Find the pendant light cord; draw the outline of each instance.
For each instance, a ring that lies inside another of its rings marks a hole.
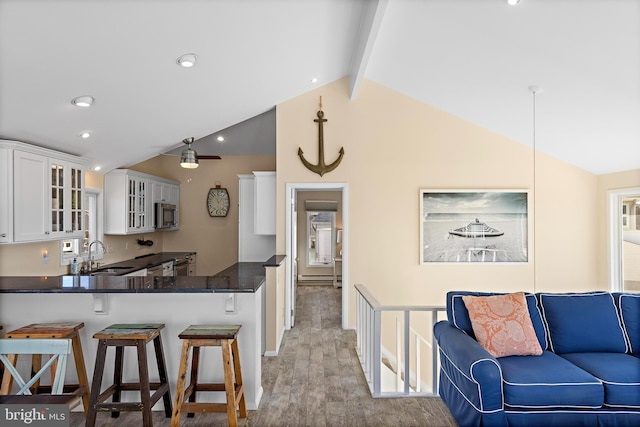
[[[536,264],[537,260],[535,255],[536,249],[536,239],[535,237],[537,233],[536,220],[537,220],[536,209],[537,205],[536,204],[536,94],[542,91],[538,86],[528,86],[533,96],[532,100],[532,123],[533,127],[532,132],[532,168],[533,166],[532,176],[533,182],[532,186],[533,216],[533,234],[532,239],[533,265],[533,286],[534,294],[537,290],[536,286],[537,282]]]

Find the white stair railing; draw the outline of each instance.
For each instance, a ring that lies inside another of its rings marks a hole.
[[[438,313],[446,311],[445,306],[387,305],[380,304],[364,285],[356,284],[357,350],[363,371],[373,397],[389,397],[422,395],[427,396],[437,395],[438,389],[438,375],[439,363],[437,345],[433,336],[430,342],[420,335],[410,324],[411,312],[429,312],[431,317],[430,331],[438,320]],[[382,363],[382,355],[385,351],[382,346],[382,312],[400,312],[401,316],[396,318],[396,326],[395,331],[391,332],[395,337],[396,346],[395,353],[395,362],[396,386],[391,387],[393,391],[388,391],[383,386]],[[431,351],[431,391],[423,391],[422,383],[421,356],[421,347],[428,347]],[[414,387],[410,386],[412,377],[414,381]]]

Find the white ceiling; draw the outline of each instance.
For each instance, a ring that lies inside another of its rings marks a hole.
[[[257,143],[274,147],[275,133],[265,127],[265,118],[273,116],[272,106],[348,75],[354,87],[349,95],[356,98],[362,78],[369,79],[530,146],[533,140],[533,96],[527,88],[535,84],[544,90],[536,95],[536,148],[597,174],[640,168],[640,0],[522,0],[518,6],[508,6],[505,0],[23,0],[0,0],[0,138],[24,141],[80,155],[106,170],[127,166],[182,146],[182,139],[192,136],[198,139],[224,131],[228,133],[224,147],[216,147],[211,136],[193,146],[202,154],[258,154]],[[175,65],[178,55],[197,52],[200,61],[190,70]],[[97,99],[91,108],[81,109],[70,104],[72,97],[89,94]],[[78,137],[83,130],[93,133],[87,141]],[[242,132],[238,129],[257,123],[258,127]]]

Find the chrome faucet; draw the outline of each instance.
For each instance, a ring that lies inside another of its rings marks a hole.
[[[93,260],[92,253],[92,246],[94,243],[98,243],[102,248],[104,253],[108,252],[107,251],[103,243],[99,240],[95,240],[89,244],[88,249],[88,272],[91,273],[92,271]]]

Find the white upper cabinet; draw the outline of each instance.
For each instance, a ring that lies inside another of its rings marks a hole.
[[[254,232],[258,235],[276,235],[276,172],[268,172],[254,171],[253,174],[255,178],[254,183],[254,213]]]
[[[237,176],[239,177],[238,213],[239,217],[238,254],[238,262],[264,262],[275,253],[276,248],[275,233],[273,235],[261,234],[256,233],[255,228],[256,223],[255,216],[258,211],[255,206],[256,199],[255,194],[256,186],[255,181],[257,177],[253,174],[242,174]]]
[[[49,227],[52,237],[57,238],[79,238],[83,237],[84,224],[83,208],[84,202],[84,178],[81,165],[69,162],[60,161],[55,159],[49,159],[51,199],[50,216],[50,223]]]
[[[62,153],[13,141],[0,141],[0,205],[0,243],[15,243],[82,237],[84,228],[83,219],[84,191],[84,162],[80,158]]]
[[[163,202],[163,198],[166,198],[166,202],[178,206],[179,198],[179,183],[150,175],[126,169],[117,169],[105,175],[105,234],[136,234],[155,231],[154,217],[155,209],[155,203]]]
[[[11,243],[13,240],[13,172],[12,150],[5,148],[0,148],[0,243]]]
[[[49,165],[47,156],[14,150],[14,241],[19,242],[37,241],[49,239],[51,232],[48,227],[50,210],[49,181],[48,167]]]
[[[179,184],[173,184],[159,181],[155,180],[153,183],[153,204],[158,203],[163,203],[172,204],[178,206],[179,204]]]
[[[124,169],[118,169],[105,174],[105,234],[133,234],[153,231],[153,221],[151,207],[151,188],[145,175]]]

